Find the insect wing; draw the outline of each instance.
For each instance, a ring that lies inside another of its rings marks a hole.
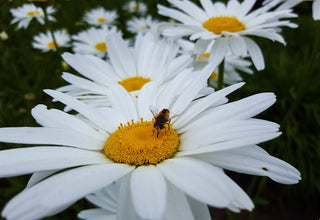
[[[159,112],[159,111],[156,106],[152,105],[150,105],[149,108],[151,112],[152,113],[154,118],[156,117]]]

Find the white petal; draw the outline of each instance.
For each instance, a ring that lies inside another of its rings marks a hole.
[[[196,127],[190,129],[181,135],[180,138],[182,150],[216,144],[238,139],[248,138],[265,134],[276,133],[279,129],[279,125],[275,123],[264,120],[256,119],[250,119],[246,120],[235,120],[227,121],[217,124],[212,125],[209,121],[201,125],[204,126],[200,129]]]
[[[196,105],[193,106],[189,108],[180,116],[177,119],[174,123],[176,129],[177,128],[178,129],[186,124],[190,121],[194,119],[197,115],[216,102],[220,100],[237,89],[244,85],[244,83],[239,83],[234,85],[233,85],[213,93],[209,95],[204,98],[200,99],[199,100]]]
[[[98,150],[102,149],[104,144],[104,140],[98,140],[94,138],[81,134],[81,135],[77,132],[71,130],[67,130],[63,128],[38,127],[19,127],[15,128],[11,127],[9,128],[0,128],[0,141],[3,142],[13,143],[32,144],[37,144],[60,145],[73,146],[73,147],[89,149]]]
[[[134,122],[138,120],[136,108],[133,100],[131,96],[123,87],[119,85],[114,85],[116,86],[111,87],[108,92],[107,95],[113,109],[120,112],[127,121],[130,122],[133,118]]]
[[[130,175],[126,175],[126,176],[122,178],[120,188],[118,205],[117,214],[117,220],[141,220],[141,217],[138,216],[133,205],[130,189]]]
[[[116,34],[111,34],[113,35],[108,35],[107,40],[108,50],[108,54],[113,65],[118,74],[125,78],[133,76],[136,76],[136,66],[134,58],[132,53],[128,47],[127,48],[126,44],[121,37]]]
[[[33,174],[32,175],[29,180],[27,184],[26,188],[29,188],[33,186],[44,179],[59,171],[60,170],[50,170],[48,171],[43,171],[37,172]]]
[[[240,138],[232,140],[214,144],[202,147],[196,148],[191,148],[193,149],[183,151],[178,153],[179,156],[190,155],[198,154],[203,153],[214,152],[231,149],[234,148],[241,147],[254,144],[258,144],[275,138],[282,134],[280,133],[282,132],[278,132],[274,133],[268,133],[264,134],[245,137]]]
[[[66,204],[70,204],[78,200],[87,194],[95,191],[109,184],[125,175],[134,168],[123,164],[104,164],[102,165],[94,165],[86,166],[74,169],[55,175],[20,193],[8,202],[2,212],[2,215],[8,219],[13,219],[17,220],[22,219],[38,219],[49,215],[54,211],[61,207],[65,207]]]
[[[188,196],[187,198],[191,208],[193,214],[195,219],[198,220],[198,219],[205,220],[211,220],[211,218],[208,206],[205,204],[196,200],[191,197]]]
[[[93,220],[116,220],[116,215],[109,212],[101,208],[95,208],[93,209],[89,209],[81,211],[78,215],[78,218],[82,219]]]
[[[243,38],[241,37],[231,37],[229,40],[230,48],[233,54],[237,55],[238,56],[245,56],[247,53],[247,47],[245,42]]]
[[[246,42],[248,51],[257,70],[261,70],[265,68],[265,65],[263,55],[260,48],[259,47],[254,41],[248,38],[243,38],[245,41]]]
[[[219,167],[220,167],[242,173],[257,175],[267,176],[276,181],[285,184],[295,184],[301,179],[299,171],[289,164],[277,158],[270,155],[265,151],[255,145],[244,147],[235,149],[224,151],[206,154],[194,155],[200,159],[205,160]]]
[[[157,98],[157,84],[153,82],[151,82],[146,84],[142,87],[142,88],[138,97],[138,109],[140,116],[141,117],[145,120],[151,120],[153,116],[150,110],[150,105],[152,106],[156,106]]]
[[[60,110],[54,109],[47,110],[47,106],[43,105],[37,105],[37,106],[33,108],[31,112],[33,117],[35,118],[38,123],[45,127],[53,127],[71,129],[80,133],[84,135],[88,135],[94,138],[99,139],[105,140],[106,136],[99,133],[86,123],[74,116],[66,113]]]
[[[88,93],[92,93],[103,94],[101,95],[106,94],[107,90],[107,87],[102,85],[80,77],[74,75],[69,73],[64,72],[62,76],[63,79],[71,84],[72,84],[83,89],[88,90]]]
[[[184,132],[190,129],[195,127],[202,128],[202,124],[210,121],[212,124],[216,124],[230,120],[238,120],[247,119],[252,117],[260,113],[268,108],[275,103],[276,99],[274,93],[259,93],[261,94],[256,94],[237,101],[222,105],[216,107],[211,110],[206,112],[200,117],[198,119],[191,122],[179,129],[179,132]]]
[[[166,192],[167,192],[165,180],[161,172],[157,167],[151,165],[149,166],[141,166],[137,168],[132,172],[131,179],[131,188],[132,200],[137,213],[143,218],[150,219],[156,219],[161,217],[164,213],[166,205],[166,196],[167,198]]]
[[[314,0],[312,7],[313,15],[313,19],[316,20],[320,20],[320,1],[318,0]]]
[[[93,108],[70,96],[54,90],[49,90],[47,89],[43,91],[48,94],[54,98],[55,99],[65,104],[71,108],[75,110],[87,118],[93,123],[100,127],[101,128],[105,129],[110,132],[114,131],[112,129],[114,128],[109,128],[107,121],[96,112]]]
[[[211,49],[210,54],[211,54],[209,58],[209,62],[216,66],[217,66],[221,63],[224,58],[228,48],[228,39],[226,38],[218,38],[214,43]]]
[[[157,165],[161,170],[166,178],[173,184],[178,188],[183,191],[187,194],[196,199],[204,203],[217,207],[226,207],[230,202],[233,197],[228,188],[225,184],[224,178],[225,174],[219,169],[210,165],[210,164],[197,160],[190,158],[178,158],[166,160],[162,163]]]
[[[180,190],[176,188],[173,184],[169,183],[167,185],[168,192],[167,190],[167,206],[164,219],[167,220],[175,220],[179,219],[188,220],[194,220],[199,219],[197,218],[195,219],[189,205],[186,195]],[[207,219],[203,219],[199,218],[200,219],[202,220],[206,220]]]
[[[105,156],[105,155],[99,152],[77,149],[78,148],[58,147],[31,147],[29,148],[22,148],[6,150],[0,151],[0,176],[3,177],[14,176],[26,174],[41,171],[60,169],[89,164],[110,163],[110,162]]]

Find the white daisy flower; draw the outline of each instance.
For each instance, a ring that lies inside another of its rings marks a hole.
[[[312,5],[312,15],[314,20],[320,20],[320,0],[314,0],[313,4]]]
[[[44,24],[44,15],[43,10],[39,7],[37,7],[33,4],[25,4],[15,9],[11,9],[10,11],[12,15],[15,18],[11,21],[11,25],[18,22],[18,28],[27,28],[32,19],[35,18],[40,24]],[[48,15],[48,19],[51,21],[55,21],[55,19],[52,15],[55,11],[55,9],[51,6],[50,6],[46,8],[46,11]]]
[[[42,52],[55,51],[56,49],[53,39],[50,32],[48,31],[45,33],[40,33],[40,34],[35,36],[32,43],[32,46],[37,49],[42,50]],[[54,36],[58,47],[70,47],[70,43],[69,45],[70,40],[71,40],[69,35],[64,30],[60,30],[58,31],[54,31]]]
[[[242,57],[236,56],[230,52],[225,55],[224,70],[224,84],[231,85],[239,82],[243,80],[240,75],[239,71],[250,74],[254,73],[250,68],[251,64],[252,63],[245,59],[248,56]],[[192,67],[196,70],[200,70],[204,68],[209,62],[210,53],[210,49],[213,43],[211,43],[203,54],[193,54],[194,59]],[[193,53],[195,44],[191,42],[186,40],[181,39],[177,43],[181,46],[183,53]],[[209,78],[209,85],[214,86],[212,87],[217,87],[217,83],[219,71],[217,67],[212,73]]]
[[[114,85],[122,85],[126,90],[134,95],[138,95],[139,91],[143,85],[150,81],[155,82],[160,86],[175,77],[179,77],[187,67],[191,65],[192,60],[189,55],[184,55],[178,56],[178,46],[171,42],[161,41],[155,41],[152,35],[148,34],[144,36],[140,33],[136,39],[134,47],[129,47],[119,35],[113,35],[107,38],[108,55],[110,59],[110,63],[93,56],[67,53],[62,55],[63,59],[86,79],[69,73],[63,73],[62,77],[71,84],[58,89],[86,102],[96,106],[104,106],[108,105],[107,93],[108,89]]]
[[[148,16],[144,18],[133,18],[127,22],[127,28],[129,32],[137,34],[138,33],[144,33],[151,32],[155,34],[158,34],[158,27],[159,21],[152,19],[152,17],[150,16]]]
[[[124,5],[123,9],[131,13],[137,13],[142,14],[146,13],[147,9],[147,8],[146,4],[142,3],[143,2],[138,2],[134,0],[128,2]]]
[[[309,1],[313,1],[312,6],[312,16],[314,20],[320,20],[320,0],[307,0]],[[292,8],[293,7],[304,1],[305,0],[292,0],[288,1],[284,0],[279,0],[282,2],[283,2],[279,8],[284,9]],[[273,0],[267,0],[266,3],[267,3]]]
[[[85,14],[83,20],[89,24],[92,25],[100,26],[101,25],[109,25],[114,24],[118,16],[117,12],[114,10],[109,11],[104,9],[103,7],[98,7],[100,8],[93,9]]]
[[[209,0],[200,0],[203,9],[188,0],[167,0],[179,10],[174,9],[158,5],[159,10],[159,14],[170,17],[184,24],[171,24],[171,27],[164,30],[163,34],[167,36],[184,36],[191,35],[190,40],[197,40],[196,50],[204,50],[210,42],[215,41],[211,49],[213,56],[209,56],[211,61],[218,64],[222,61],[229,48],[233,54],[240,56],[245,56],[248,52],[252,59],[254,64],[258,70],[264,69],[265,65],[262,53],[258,45],[251,39],[246,36],[259,36],[286,44],[283,38],[279,33],[282,30],[278,28],[283,26],[296,27],[296,25],[287,20],[280,20],[297,16],[289,9],[271,11],[278,4],[279,0],[274,0],[260,8],[250,11],[257,0],[244,0],[241,4],[236,0],[229,0],[227,5],[220,2],[213,3]]]
[[[95,28],[93,27],[87,30],[81,32],[76,35],[73,35],[72,38],[74,40],[73,45],[73,50],[75,53],[86,54],[90,54],[102,57],[106,56],[107,52],[107,36],[111,34],[117,34],[121,36],[123,34],[119,31],[118,31],[116,26],[109,27],[103,24],[102,28]]]
[[[116,218],[119,214],[117,209],[119,202],[120,182],[114,182],[114,183],[105,188],[87,196],[86,195],[86,199],[98,207],[86,210],[81,211],[77,216],[81,219],[89,220],[108,219],[118,219]],[[190,219],[201,220],[209,220],[211,219],[208,207],[207,205],[196,200],[189,196],[186,196],[186,200],[182,203],[181,199],[177,205],[176,201],[177,195],[170,192],[180,193],[183,198],[185,196],[180,192],[171,184],[172,189],[167,193],[167,200],[166,211],[164,215],[164,219]],[[128,203],[128,210],[132,210],[130,217],[131,220],[137,219],[141,219],[136,213],[132,203]],[[180,211],[182,210],[185,212],[184,214]]]
[[[34,173],[33,184],[9,201],[2,211],[2,216],[9,220],[30,219],[37,219],[59,212],[85,196],[107,186],[117,180],[121,181],[118,204],[118,219],[131,219],[132,206],[139,217],[145,219],[163,219],[168,203],[175,204],[176,212],[185,217],[177,219],[190,219],[189,212],[179,208],[187,202],[187,195],[200,202],[216,207],[227,208],[237,212],[242,209],[253,210],[253,203],[243,190],[224,173],[223,168],[247,174],[267,176],[275,181],[286,184],[296,184],[300,179],[300,172],[287,163],[271,156],[256,144],[272,139],[280,135],[278,124],[264,120],[252,118],[266,109],[276,101],[274,93],[261,93],[227,104],[226,96],[243,85],[243,83],[233,85],[204,97],[195,99],[211,73],[211,68],[206,67],[201,74],[190,71],[185,72],[179,79],[172,80],[158,89],[157,83],[151,82],[144,85],[138,97],[131,96],[122,86],[117,85],[107,90],[111,107],[93,108],[67,95],[54,90],[44,90],[48,94],[78,112],[84,119],[55,109],[48,110],[44,105],[37,105],[32,111],[32,115],[42,127],[0,128],[0,142],[32,144],[41,146],[6,150],[0,152],[0,177],[7,177]],[[154,120],[149,108],[151,105],[162,110],[161,116]],[[163,116],[174,117],[170,123],[164,123]]]

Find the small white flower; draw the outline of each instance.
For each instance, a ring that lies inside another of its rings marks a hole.
[[[282,26],[296,27],[296,25],[287,20],[280,20],[297,16],[290,9],[278,10],[271,11],[279,2],[279,0],[273,0],[258,9],[251,10],[257,0],[245,0],[240,3],[236,0],[229,0],[227,5],[220,2],[213,3],[209,0],[200,0],[203,9],[188,0],[167,0],[179,10],[166,7],[159,5],[159,14],[173,18],[181,22],[183,24],[171,24],[171,26],[163,31],[163,34],[169,36],[184,36],[191,35],[190,40],[197,40],[196,46],[196,50],[205,49],[208,44],[214,41],[211,51],[212,56],[209,57],[211,61],[218,64],[224,59],[225,55],[229,49],[234,54],[240,56],[245,56],[248,52],[254,64],[258,70],[264,69],[265,65],[262,53],[258,45],[251,39],[246,36],[257,36],[262,37],[286,44],[283,38],[279,33]]]
[[[78,112],[79,116],[72,115],[55,109],[48,110],[45,105],[38,105],[32,111],[32,115],[42,127],[0,128],[0,142],[40,145],[31,147],[12,149],[0,151],[0,177],[7,177],[34,173],[28,187],[8,202],[2,212],[2,216],[9,220],[32,219],[39,219],[59,212],[90,193],[97,191],[117,180],[121,180],[117,210],[120,219],[132,219],[132,210],[142,219],[164,219],[168,205],[183,217],[178,219],[192,219],[192,211],[178,208],[184,207],[190,197],[202,203],[238,212],[242,209],[252,210],[254,206],[247,194],[231,179],[224,173],[223,169],[249,174],[267,176],[273,180],[285,184],[295,184],[301,179],[299,171],[287,163],[270,155],[256,144],[275,138],[280,135],[278,123],[252,118],[271,106],[276,101],[274,93],[260,93],[228,104],[226,96],[241,87],[244,83],[236,84],[203,97],[196,98],[211,73],[211,67],[203,69],[202,74],[188,71],[159,88],[156,82],[145,83],[137,98],[132,96],[119,84],[106,91],[112,107],[93,108],[65,94],[52,90],[44,90],[47,94]],[[149,109],[150,105],[163,109],[170,109],[171,115],[178,114],[173,120],[162,129],[156,131],[152,113]]]
[[[147,11],[147,7],[146,4],[145,4],[141,2],[138,3],[137,1],[133,0],[128,2],[124,5],[123,9],[126,10],[131,13],[136,13],[143,14]]]
[[[89,24],[92,25],[100,26],[101,25],[109,25],[114,24],[118,16],[117,12],[115,10],[109,11],[106,10],[102,7],[98,7],[100,8],[93,9],[85,14],[84,18],[82,19],[85,21]]]
[[[150,16],[148,16],[144,18],[133,18],[127,22],[127,27],[128,31],[129,31],[136,34],[139,33],[143,33],[152,32],[153,34],[157,34],[159,21],[152,19],[152,17]]]
[[[53,39],[50,32],[49,31],[45,33],[40,33],[40,34],[35,36],[32,43],[32,46],[37,49],[42,50],[42,52],[55,51],[56,49]],[[58,31],[54,31],[54,36],[58,47],[70,47],[70,43],[69,45],[70,40],[70,36],[64,30],[60,30]]]
[[[73,50],[75,53],[86,54],[90,54],[95,55],[99,57],[103,57],[106,56],[107,52],[107,36],[111,34],[118,34],[120,37],[122,34],[121,32],[117,30],[116,26],[109,27],[105,25],[104,25],[100,28],[95,28],[93,27],[87,30],[81,32],[76,35],[73,35],[72,38],[74,40],[73,45]]]
[[[254,73],[250,68],[251,64],[252,63],[245,59],[249,56],[241,57],[234,55],[229,51],[225,56],[224,71],[224,84],[229,85],[237,83],[243,80],[239,73],[239,71],[250,74]],[[208,46],[204,53],[200,54],[193,54],[193,68],[196,70],[200,70],[204,68],[209,62],[210,53],[210,49],[213,43],[212,41]],[[191,42],[186,40],[181,39],[177,41],[181,47],[184,53],[193,53],[195,44]],[[212,73],[209,79],[209,85],[214,86],[212,87],[217,87],[218,74],[220,74],[217,67]]]
[[[10,11],[14,18],[11,22],[12,24],[18,22],[18,28],[27,28],[32,19],[35,18],[40,24],[44,24],[44,14],[42,9],[32,4],[25,4],[15,9],[11,9]],[[46,11],[48,15],[48,19],[51,21],[55,21],[55,19],[52,15],[55,11],[55,9],[51,6],[50,6],[46,8]]]
[[[107,62],[96,57],[87,55],[65,53],[62,56],[65,61],[85,78],[80,77],[69,73],[63,73],[62,77],[71,84],[58,89],[86,102],[98,106],[104,106],[108,105],[108,100],[106,95],[109,88],[115,85],[122,85],[129,92],[133,95],[138,95],[142,86],[148,82],[155,82],[160,86],[166,83],[178,75],[182,75],[181,71],[191,65],[192,60],[190,55],[178,55],[178,45],[165,41],[155,41],[154,37],[150,34],[143,35],[139,34],[136,39],[134,47],[129,47],[125,41],[118,35],[112,35],[107,37],[108,56],[111,62]]]
[[[314,0],[312,7],[313,19],[316,20],[320,20],[320,0]]]

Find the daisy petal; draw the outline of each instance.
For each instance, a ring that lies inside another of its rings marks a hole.
[[[217,66],[221,63],[224,58],[228,48],[228,39],[226,38],[218,38],[214,43],[212,48],[211,49],[210,54],[212,54],[209,58],[209,62],[216,66]]]
[[[169,183],[167,185],[168,192],[167,190],[167,206],[165,214],[165,219],[168,220],[175,220],[179,219],[188,220],[195,220],[195,219],[189,205],[186,195],[180,190],[176,188],[173,184]]]
[[[103,140],[98,140],[94,138],[84,135],[79,135],[79,133],[71,130],[67,130],[63,128],[39,127],[19,127],[15,128],[0,128],[0,141],[3,142],[13,143],[32,144],[40,144],[59,145],[63,145],[75,147],[88,149],[99,150],[103,148],[104,142]]]
[[[117,220],[129,220],[127,219],[134,220],[139,220],[142,218],[138,216],[133,205],[130,189],[130,175],[128,175],[121,179],[118,204],[117,213]]]
[[[259,47],[254,41],[248,38],[244,37],[245,43],[246,41],[248,51],[257,70],[262,70],[266,67],[265,66],[263,55],[260,48]]]
[[[62,169],[77,166],[89,164],[110,163],[110,162],[102,153],[74,148],[62,147],[31,147],[29,148],[22,148],[16,149],[4,150],[0,152],[0,176],[5,177],[21,175],[42,171]]]
[[[194,216],[194,219],[209,220],[211,220],[211,218],[209,210],[207,204],[205,204],[196,200],[191,197],[188,196],[187,198],[191,208],[192,212]]]
[[[230,203],[233,196],[223,180],[225,175],[220,169],[214,167],[207,163],[197,160],[190,158],[178,158],[174,159],[170,159],[166,160],[162,163],[157,165],[161,170],[166,178],[173,184],[178,188],[195,199],[213,206],[218,207],[226,207]]]
[[[2,212],[2,216],[3,216],[9,219],[39,219],[49,215],[73,203],[88,194],[104,187],[128,173],[134,168],[123,164],[104,164],[102,165],[94,165],[86,166],[74,169],[55,175],[20,193],[8,202]]]
[[[59,168],[58,170],[54,170],[44,171],[37,172],[33,174],[32,175],[29,180],[27,184],[26,188],[29,188],[33,186],[44,179],[59,171]]]
[[[219,167],[220,167],[238,172],[254,175],[268,176],[275,181],[284,184],[295,184],[301,179],[299,171],[289,164],[281,160],[270,155],[265,151],[261,148],[255,145],[243,147],[236,149],[218,152],[213,153],[205,154],[194,155],[195,157],[209,162]]]
[[[157,96],[157,84],[153,82],[151,82],[146,84],[142,87],[140,95],[138,96],[138,100],[137,105],[138,103],[138,109],[140,116],[141,117],[145,120],[151,120],[153,116],[150,110],[150,105],[152,106],[156,106]]]
[[[157,219],[161,217],[164,213],[166,205],[166,183],[164,178],[161,172],[158,167],[152,166],[140,166],[134,170],[131,176],[131,191],[133,203],[137,212],[142,218],[151,219]]]

